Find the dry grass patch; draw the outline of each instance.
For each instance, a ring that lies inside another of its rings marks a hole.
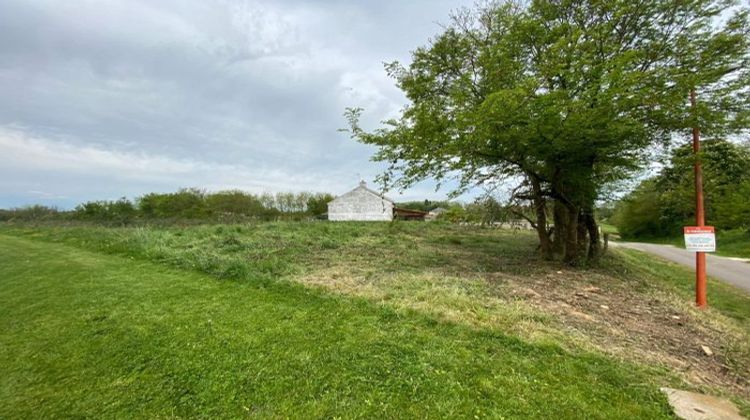
[[[686,299],[658,280],[640,276],[618,276],[612,267],[622,263],[619,253],[609,256],[605,269],[573,270],[534,260],[525,265],[512,254],[510,260],[483,254],[453,238],[449,240],[414,242],[419,251],[379,249],[363,252],[356,244],[336,258],[336,264],[295,277],[296,281],[341,294],[363,297],[400,310],[413,310],[447,321],[479,328],[490,328],[512,333],[532,342],[543,343],[553,342],[571,350],[596,350],[620,359],[669,369],[693,386],[717,393],[750,399],[749,377],[750,339],[747,330],[715,310],[699,311]],[[436,263],[423,270],[415,269],[409,262],[428,256]],[[403,266],[402,270],[379,269],[376,263],[387,259],[386,267]],[[709,348],[713,354],[706,355],[702,346]]]
[[[334,267],[294,278],[307,286],[320,287],[335,293],[366,298],[384,305],[388,305],[399,311],[417,311],[443,321],[457,323],[477,328],[490,328],[518,334],[531,341],[539,343],[558,343],[569,341],[566,336],[554,327],[555,323],[550,314],[536,308],[523,299],[507,298],[512,295],[504,285],[492,285],[481,277],[468,278],[452,276],[434,272],[415,274],[374,275],[365,271],[343,267]]]

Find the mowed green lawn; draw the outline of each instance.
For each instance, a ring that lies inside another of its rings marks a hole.
[[[379,417],[670,418],[670,410],[646,369],[586,352],[570,353],[554,345],[533,345],[495,331],[450,324],[417,313],[397,312],[358,298],[329,294],[284,281],[253,281],[226,279],[158,264],[124,254],[85,250],[73,245],[0,234],[0,418],[95,417],[99,418],[162,417]]]

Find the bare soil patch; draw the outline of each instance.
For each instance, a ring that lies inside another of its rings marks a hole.
[[[745,398],[750,398],[750,371],[747,363],[750,347],[746,333],[720,320],[721,316],[715,313],[700,313],[692,305],[665,291],[654,289],[642,290],[602,274],[557,271],[539,279],[517,276],[509,277],[500,273],[489,275],[488,280],[507,284],[512,296],[553,315],[558,324],[577,335],[584,336],[599,349],[609,354],[625,359],[667,366],[691,384],[725,388]]]

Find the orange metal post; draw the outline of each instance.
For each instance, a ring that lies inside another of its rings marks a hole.
[[[700,151],[700,132],[697,124],[692,128],[693,144],[693,150],[696,157],[694,167],[696,199],[696,226],[704,226],[705,222],[703,196],[703,185],[701,163],[698,155]],[[696,252],[696,305],[702,308],[707,306],[706,265],[706,257],[705,252]],[[696,103],[696,93],[693,88],[690,93],[691,106],[695,111]]]

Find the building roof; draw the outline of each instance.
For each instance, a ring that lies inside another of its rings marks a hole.
[[[409,209],[394,207],[393,212],[394,210],[394,216],[405,219],[417,219],[424,220],[428,213],[424,211]]]
[[[346,196],[358,190],[362,190],[367,192],[379,198],[392,204],[395,204],[394,201],[386,197],[381,193],[377,191],[371,189],[367,187],[366,181],[360,181],[359,186],[352,190],[340,196],[336,197],[336,199]]]

